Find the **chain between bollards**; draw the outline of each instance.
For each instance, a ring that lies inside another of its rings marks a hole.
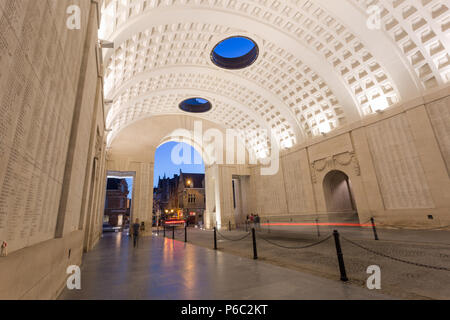
[[[373,231],[375,240],[379,240],[377,233],[376,227],[375,224],[374,219],[372,216],[370,219],[372,226]]]
[[[253,259],[258,259],[257,252],[256,237],[256,233],[255,228],[252,228],[252,232],[253,246],[253,255],[254,253]]]
[[[335,231],[334,229],[333,234],[335,241],[337,256],[339,265],[340,273],[340,280],[343,281],[348,281],[348,279],[346,273],[345,267],[342,250],[341,248],[339,236],[339,233],[336,229]]]
[[[214,250],[217,250],[217,230],[215,226],[214,229]]]

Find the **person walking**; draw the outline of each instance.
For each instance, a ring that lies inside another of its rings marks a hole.
[[[133,244],[134,248],[138,247],[138,241],[140,229],[139,219],[136,219],[135,222],[132,227],[133,240]]]
[[[255,219],[256,228],[259,230],[260,230],[260,219],[259,214],[256,214]]]

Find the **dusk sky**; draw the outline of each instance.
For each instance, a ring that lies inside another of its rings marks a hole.
[[[163,177],[165,173],[166,177],[173,177],[173,175],[179,173],[180,169],[184,172],[191,173],[204,173],[205,169],[203,161],[201,165],[187,165],[183,164],[181,165],[177,165],[173,164],[171,160],[171,156],[172,150],[178,143],[174,142],[168,142],[157,149],[155,156],[154,184],[156,188],[158,181],[159,177]],[[194,154],[200,155],[198,153],[193,147],[183,143],[185,146],[191,150],[192,161],[190,162],[194,163]]]
[[[205,173],[205,169],[203,160],[201,165],[194,165],[196,164],[188,165],[185,164],[179,165],[172,164],[171,157],[172,149],[179,143],[173,142],[168,142],[157,149],[155,156],[154,181],[154,186],[157,186],[159,177],[163,177],[164,175],[171,178],[181,170],[186,173]],[[185,147],[191,149],[192,163],[194,163],[194,155],[200,156],[198,152],[194,148],[189,145],[182,143]],[[132,197],[133,185],[133,178],[126,178],[130,192],[128,197],[131,199]]]
[[[223,57],[230,58],[234,58],[242,56],[249,52],[255,47],[254,43],[250,40],[244,37],[234,37],[236,38],[231,38],[224,41],[215,47],[215,52]]]

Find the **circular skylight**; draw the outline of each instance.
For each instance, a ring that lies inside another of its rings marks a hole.
[[[212,52],[211,57],[213,63],[222,68],[231,69],[241,69],[252,65],[257,59],[259,52],[257,44],[252,40],[246,37],[240,36],[233,36],[222,41],[216,45]]]
[[[203,113],[208,111],[212,109],[212,105],[208,100],[201,98],[190,98],[180,103],[179,108],[184,111],[186,112],[195,113]]]

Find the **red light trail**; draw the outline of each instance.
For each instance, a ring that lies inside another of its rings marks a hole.
[[[186,222],[182,221],[168,221],[164,223],[167,225],[168,224],[183,224]]]
[[[368,224],[350,223],[263,223],[260,225],[267,226],[342,226],[361,227],[372,227],[372,224]]]

